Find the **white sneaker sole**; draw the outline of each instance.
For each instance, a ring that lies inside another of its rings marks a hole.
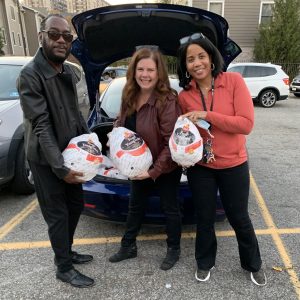
[[[203,279],[201,279],[198,277],[197,276],[197,270],[196,268],[195,276],[196,280],[202,282],[208,281],[210,278],[211,272],[214,268],[213,266],[209,271],[207,276]]]
[[[265,286],[267,283],[267,279],[265,274],[264,273],[265,283],[261,284],[260,284],[255,280],[252,272],[250,272],[250,276],[251,280],[255,285],[260,286]]]

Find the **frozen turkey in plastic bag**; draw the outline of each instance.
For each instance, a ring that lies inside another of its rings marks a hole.
[[[64,165],[72,170],[81,172],[85,175],[79,178],[86,181],[90,180],[97,175],[101,165],[103,158],[101,151],[102,150],[102,146],[100,142],[96,133],[89,134],[84,134],[71,139],[68,145],[62,154],[64,158]]]
[[[144,140],[136,133],[123,127],[115,127],[109,135],[110,153],[110,157],[114,164],[121,173],[125,176],[131,178],[141,174],[143,171],[148,171],[152,163],[152,156],[149,148],[146,144]]]
[[[100,168],[98,172],[99,175],[107,177],[121,179],[128,180],[128,177],[125,176],[121,174],[119,170],[116,168],[111,160],[108,156],[103,155],[103,161]]]
[[[109,167],[111,168],[105,167],[101,167],[98,173],[99,175],[111,178],[120,179],[128,180],[128,177],[125,176],[121,174],[119,170],[115,167]]]
[[[174,128],[173,132],[169,140],[169,146],[171,154],[173,160],[180,165],[185,167],[189,167],[195,164],[201,160],[203,155],[203,141],[201,136],[196,126],[187,118],[179,117],[176,122]]]

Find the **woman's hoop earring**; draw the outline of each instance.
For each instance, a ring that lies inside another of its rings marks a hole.
[[[186,71],[186,75],[185,73],[187,79],[190,78],[190,74]]]
[[[212,71],[216,68],[215,67],[214,63],[211,63],[211,69]]]

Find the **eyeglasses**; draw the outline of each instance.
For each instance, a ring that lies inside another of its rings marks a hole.
[[[72,42],[73,38],[73,35],[71,33],[67,33],[67,32],[62,33],[55,31],[48,31],[42,30],[42,32],[44,32],[48,34],[49,39],[54,40],[52,41],[57,41],[62,36],[65,41],[68,42]]]
[[[158,51],[159,50],[159,46],[155,45],[138,45],[140,46],[136,46],[135,49],[136,51],[144,48],[155,51]]]
[[[201,39],[205,39],[206,37],[201,33],[195,33],[189,36],[186,36],[182,38],[179,41],[181,46],[182,45],[188,43],[190,41],[198,40]]]

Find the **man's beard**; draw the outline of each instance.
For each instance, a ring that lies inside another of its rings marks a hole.
[[[44,53],[47,59],[56,64],[61,64],[66,60],[70,53],[71,49],[71,47],[68,49],[65,55],[66,56],[58,56],[54,54],[53,54],[52,50],[53,49],[48,46],[46,41],[44,40],[43,39],[42,45]]]

